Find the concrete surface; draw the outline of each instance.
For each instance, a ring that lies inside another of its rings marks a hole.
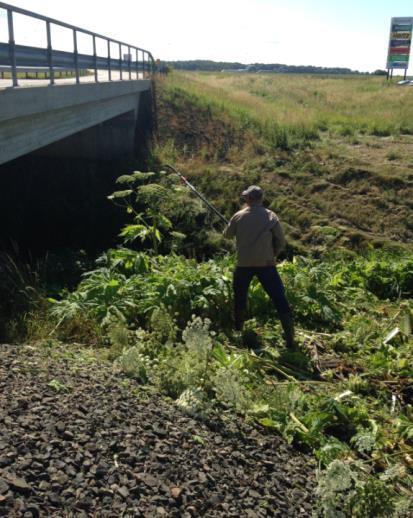
[[[126,114],[121,120],[127,121],[122,133],[128,135],[126,141],[133,141],[141,93],[150,90],[151,80],[128,81],[130,80],[94,83],[92,75],[90,80],[77,85],[71,84],[72,80],[59,80],[56,85],[40,87],[34,79],[36,86],[28,85],[0,90],[0,164],[4,163],[92,127],[98,126],[112,119],[117,121],[112,127],[116,134],[111,134],[110,125],[105,124],[103,143],[110,150],[112,139],[119,140],[119,117]],[[84,142],[83,147],[87,147],[89,142]]]

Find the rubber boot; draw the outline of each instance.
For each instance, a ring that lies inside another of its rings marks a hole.
[[[286,314],[280,315],[280,319],[284,334],[285,341],[287,349],[292,350],[296,349],[295,339],[294,338],[294,321],[291,313],[284,313]]]

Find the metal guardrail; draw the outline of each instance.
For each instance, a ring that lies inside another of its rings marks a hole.
[[[69,68],[75,71],[76,83],[80,83],[80,70],[93,69],[95,82],[98,82],[98,70],[108,70],[108,80],[112,81],[112,71],[118,71],[122,81],[124,72],[128,74],[128,78],[132,80],[132,73],[136,73],[136,78],[141,71],[144,78],[155,70],[155,64],[152,54],[146,50],[45,16],[1,2],[0,9],[4,9],[7,13],[8,43],[0,43],[0,65],[10,67],[13,86],[18,86],[18,75],[19,67],[47,67],[51,84],[55,84],[54,68]],[[46,48],[27,46],[16,44],[14,34],[13,13],[24,15],[45,22],[47,44]],[[73,31],[73,52],[62,51],[53,49],[51,28],[53,24]],[[82,54],[78,52],[78,33],[89,35],[92,39],[93,54]],[[98,39],[106,41],[107,51],[107,56],[98,56],[96,43]],[[116,45],[119,50],[118,56],[111,56],[111,44]],[[122,52],[122,48],[127,49],[126,59]]]

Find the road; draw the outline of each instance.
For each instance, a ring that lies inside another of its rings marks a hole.
[[[43,87],[51,85],[49,79],[19,79],[19,87]],[[55,79],[55,85],[60,85],[75,84],[77,80],[73,77],[71,78]],[[0,90],[12,87],[12,79],[0,79]],[[98,82],[108,82],[108,71],[98,71]],[[90,83],[95,81],[94,74],[80,77],[80,83]],[[138,73],[138,79],[135,71],[131,75],[131,80],[144,79],[143,71]],[[112,71],[112,80],[116,81],[120,80],[120,71]],[[124,71],[122,75],[124,80],[129,80],[129,73]]]

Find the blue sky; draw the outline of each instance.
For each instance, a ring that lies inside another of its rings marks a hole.
[[[8,0],[10,4],[41,13],[149,49],[155,57],[167,60],[180,59],[208,59],[227,61],[281,63],[297,65],[338,66],[369,71],[386,67],[386,60],[390,20],[391,16],[413,16],[413,2],[405,0],[386,1],[382,0],[216,0],[118,0],[112,3],[94,0]],[[16,24],[17,41],[23,43],[35,43],[44,39],[44,29],[42,24],[30,25],[22,18]],[[64,48],[70,45],[71,35],[55,31],[53,35],[58,45]],[[4,12],[0,19],[0,38],[5,38]]]

